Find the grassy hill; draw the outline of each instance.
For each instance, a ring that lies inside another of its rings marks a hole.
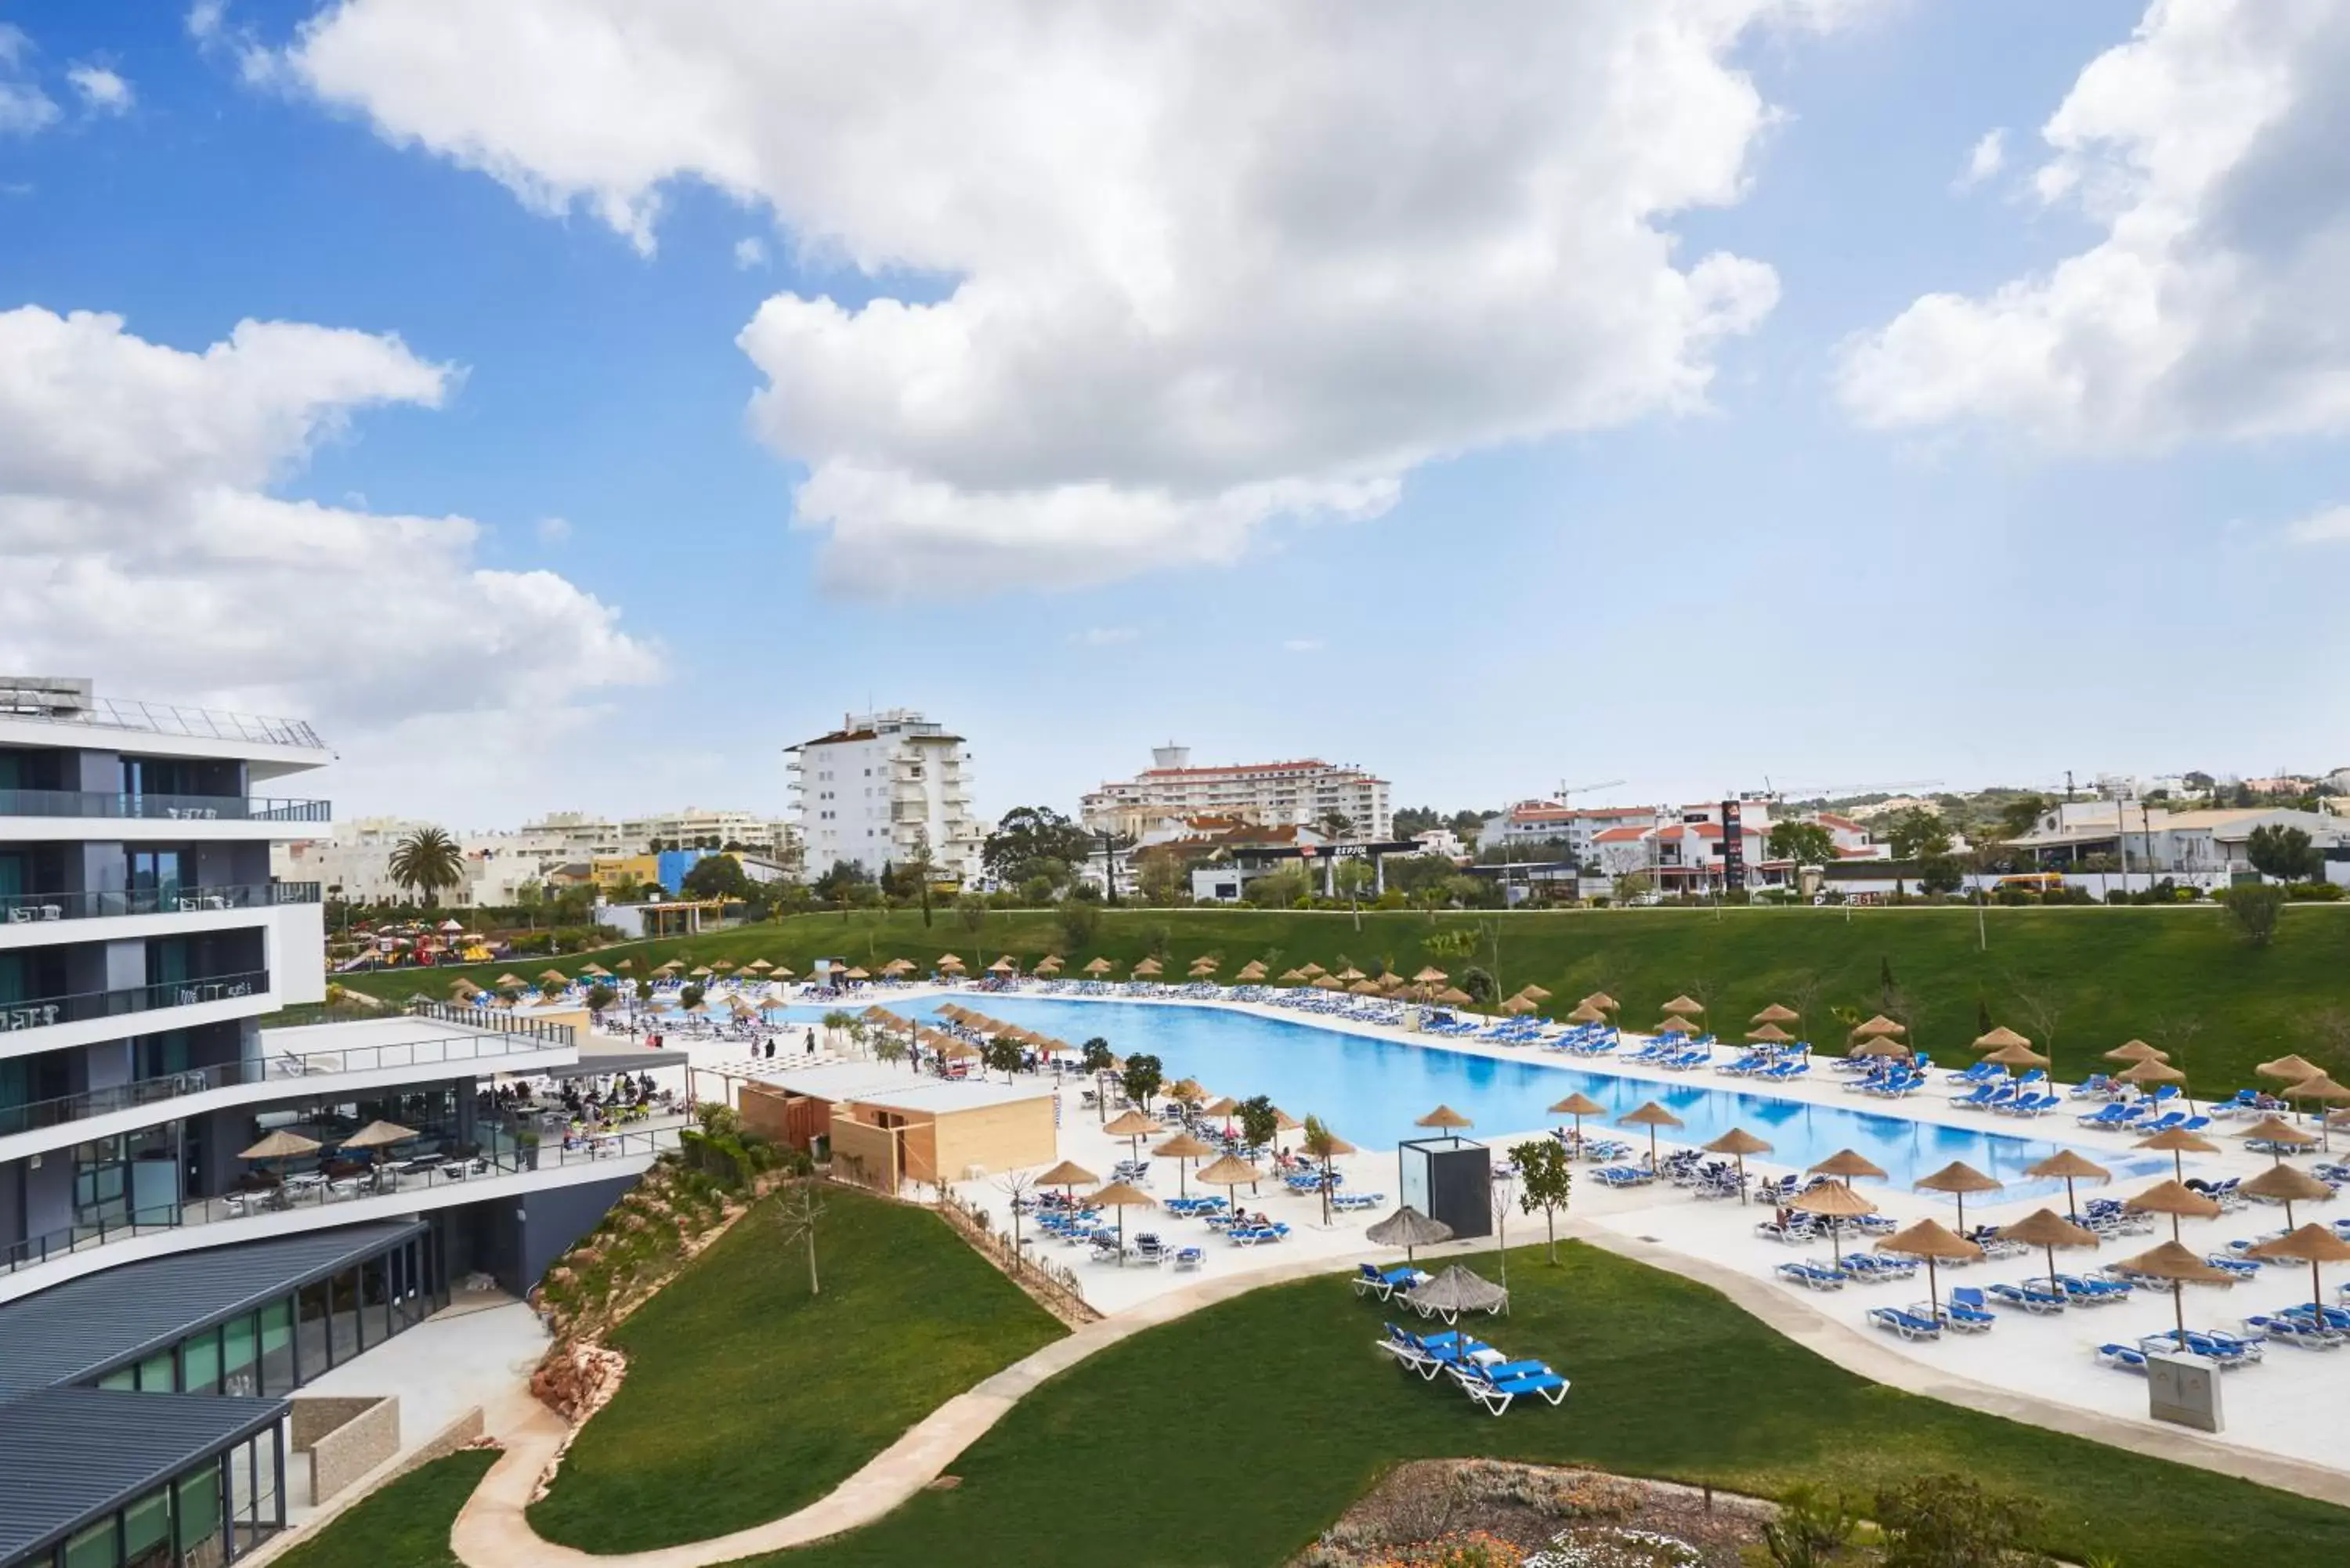
[[[951,950],[977,967],[1006,952],[1025,962],[1057,950],[1075,964],[1097,954],[1125,966],[1157,949],[1174,975],[1203,953],[1221,957],[1227,975],[1253,957],[1279,971],[1310,961],[1415,970],[1430,961],[1427,940],[1466,928],[1492,934],[1475,959],[1434,959],[1454,973],[1471,961],[1497,971],[1504,991],[1534,981],[1556,993],[1559,1009],[1596,987],[1622,1000],[1626,1023],[1646,1028],[1667,999],[1684,992],[1709,1002],[1719,1033],[1733,1037],[1754,1011],[1775,1000],[1804,1011],[1815,1041],[1841,1043],[1846,1024],[1884,1006],[1887,974],[1922,1045],[1956,1063],[1985,1015],[2054,1049],[2060,1075],[2078,1075],[2095,1054],[2136,1036],[2170,1050],[2200,1092],[2229,1091],[2250,1081],[2253,1063],[2293,1050],[2350,1073],[2350,906],[2292,906],[2267,949],[2247,947],[2224,912],[2213,908],[1995,908],[1986,912],[1987,948],[1980,948],[1974,911],[1944,908],[1567,910],[1497,915],[1391,913],[1336,913],[1206,909],[1107,909],[1090,941],[1073,945],[1051,912],[990,912],[976,932],[945,911],[927,931],[917,912],[801,916],[689,939],[623,945],[593,955],[608,967],[633,957],[639,972],[675,956],[691,964],[764,958],[804,972],[817,956],[842,957],[871,968],[900,955],[927,964]],[[387,999],[443,995],[460,974],[484,983],[508,968],[529,976],[549,967],[544,958],[504,965],[353,976],[344,983]],[[554,965],[569,972],[588,960],[566,956]]]

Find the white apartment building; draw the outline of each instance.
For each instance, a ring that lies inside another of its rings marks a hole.
[[[1613,828],[1652,828],[1664,819],[1657,806],[1575,808],[1549,800],[1528,800],[1486,819],[1479,834],[1477,849],[1502,847],[1523,850],[1529,858],[1570,858],[1582,862],[1593,858],[1593,840],[1597,834]]]
[[[872,874],[916,857],[924,846],[942,873],[970,883],[979,878],[984,830],[972,815],[970,761],[963,740],[913,710],[895,709],[845,716],[838,730],[785,748],[793,789],[799,798],[799,838],[808,875],[818,876],[845,860]]]
[[[665,848],[702,848],[716,850],[735,846],[781,864],[790,864],[797,855],[797,828],[792,821],[740,811],[702,808],[690,805],[680,811],[631,818],[622,824],[619,836],[622,847],[601,853],[639,854],[650,852],[655,843]]]
[[[1189,747],[1170,745],[1153,749],[1153,766],[1130,780],[1106,783],[1081,801],[1081,818],[1090,830],[1144,836],[1152,824],[1168,817],[1224,817],[1266,826],[1315,826],[1334,813],[1347,819],[1351,839],[1383,842],[1392,836],[1393,820],[1388,783],[1357,768],[1313,760],[1201,767],[1191,766]]]

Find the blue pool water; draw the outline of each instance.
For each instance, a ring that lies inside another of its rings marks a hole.
[[[1958,1159],[2011,1184],[1998,1200],[2063,1191],[2062,1183],[2029,1181],[2022,1172],[2060,1147],[2043,1139],[1929,1125],[1852,1106],[1825,1106],[1731,1088],[1722,1077],[1660,1082],[1596,1072],[1553,1055],[1505,1059],[1364,1037],[1320,1027],[1213,1008],[989,995],[962,999],[976,1011],[1075,1043],[1102,1035],[1121,1056],[1145,1052],[1161,1058],[1169,1080],[1194,1076],[1214,1096],[1266,1094],[1293,1116],[1316,1115],[1349,1141],[1370,1150],[1426,1134],[1413,1120],[1443,1102],[1473,1120],[1470,1136],[1517,1133],[1562,1122],[1545,1108],[1577,1090],[1611,1108],[1607,1122],[1653,1098],[1687,1124],[1660,1134],[1669,1142],[1699,1145],[1739,1126],[1774,1145],[1758,1163],[1801,1168],[1849,1147],[1880,1165],[1901,1188]],[[2090,1154],[2121,1179],[2169,1169],[2159,1156]],[[1613,1136],[1644,1144],[1641,1128],[1610,1129]],[[1586,1130],[1601,1131],[1603,1118],[1589,1117]],[[792,1009],[814,1020],[823,1009]],[[932,1010],[900,1003],[903,1013]]]

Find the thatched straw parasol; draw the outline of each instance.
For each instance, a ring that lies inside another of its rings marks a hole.
[[[1056,1186],[1063,1189],[1065,1199],[1073,1199],[1071,1189],[1079,1184],[1090,1185],[1099,1180],[1097,1175],[1073,1161],[1063,1160],[1035,1179],[1036,1185],[1050,1187]]]
[[[1883,1035],[1905,1035],[1908,1032],[1907,1026],[1880,1012],[1856,1027],[1851,1033],[1851,1037],[1856,1039]]]
[[[2289,1054],[2283,1057],[2256,1064],[2254,1071],[2257,1075],[2293,1083],[2303,1081],[2323,1072],[2322,1068],[2297,1054]]]
[[[1513,996],[1500,1003],[1500,1010],[1513,1016],[1521,1016],[1536,1011],[1539,1004],[1522,996]]]
[[[1155,1158],[1173,1158],[1179,1160],[1179,1197],[1188,1197],[1184,1176],[1186,1160],[1207,1158],[1217,1153],[1216,1148],[1186,1131],[1154,1147],[1151,1152]]]
[[[2115,1265],[2121,1272],[2170,1282],[2173,1296],[2178,1345],[2184,1350],[2186,1344],[2183,1312],[2182,1284],[2191,1282],[2226,1287],[2235,1283],[2235,1276],[2210,1265],[2175,1240]]]
[[[2183,1156],[2184,1152],[2220,1153],[2219,1147],[2199,1136],[2182,1127],[2172,1127],[2137,1141],[2133,1147],[2143,1149],[2174,1152],[2174,1177],[2183,1178]]]
[[[1263,1173],[1248,1162],[1234,1156],[1227,1155],[1194,1172],[1207,1186],[1224,1186],[1227,1189],[1227,1201],[1236,1206],[1236,1188],[1244,1184],[1253,1186],[1263,1179]]]
[[[1793,1200],[1790,1207],[1829,1220],[1832,1236],[1832,1252],[1837,1268],[1841,1265],[1840,1234],[1842,1220],[1877,1213],[1877,1207],[1840,1180],[1820,1183]]]
[[[1406,1251],[1408,1263],[1412,1260],[1416,1248],[1420,1245],[1436,1245],[1451,1239],[1454,1232],[1450,1225],[1428,1216],[1406,1204],[1366,1230],[1366,1238],[1377,1245],[1402,1247]]]
[[[2278,1162],[2269,1169],[2241,1183],[2238,1190],[2245,1195],[2282,1203],[2289,1230],[2295,1224],[2293,1210],[2293,1202],[2326,1202],[2335,1195],[2333,1187],[2291,1166]]]
[[[1156,1200],[1148,1194],[1126,1182],[1114,1182],[1097,1189],[1088,1196],[1088,1203],[1115,1208],[1118,1211],[1118,1233],[1120,1266],[1124,1262],[1123,1209],[1127,1207],[1152,1207]]]
[[[1571,1116],[1575,1121],[1575,1138],[1579,1149],[1582,1141],[1581,1120],[1585,1116],[1604,1115],[1607,1107],[1579,1091],[1548,1107],[1548,1114]]]
[[[2033,1050],[2029,1044],[2019,1044],[2001,1046],[1989,1052],[1981,1060],[1991,1064],[2011,1067],[2020,1066],[2046,1068],[2052,1064],[2050,1058]]]
[[[1700,1032],[1700,1026],[1683,1015],[1672,1014],[1664,1017],[1652,1032],[1656,1036],[1688,1034]]]
[[[2025,1177],[2037,1179],[2063,1179],[2066,1184],[2068,1213],[2078,1213],[2074,1185],[2076,1179],[2111,1180],[2111,1172],[2070,1149],[2062,1149],[2057,1154],[2040,1160],[2026,1168]]]
[[[1657,1128],[1660,1127],[1679,1127],[1684,1125],[1683,1120],[1654,1101],[1648,1101],[1619,1119],[1618,1125],[1647,1127],[1651,1141],[1650,1166],[1653,1170],[1657,1163]]]
[[[1807,1174],[1826,1175],[1848,1183],[1856,1178],[1886,1179],[1887,1173],[1853,1149],[1846,1148],[1808,1168]]]
[[[1423,1127],[1453,1130],[1469,1127],[1473,1125],[1471,1119],[1453,1110],[1448,1106],[1440,1104],[1435,1109],[1416,1120],[1415,1125]]]
[[[2043,1208],[2020,1220],[1998,1228],[2000,1238],[2043,1247],[2052,1284],[2056,1272],[2053,1257],[2055,1247],[2093,1248],[2099,1246],[2099,1237],[2093,1231]]]
[[[1492,1314],[1507,1311],[1508,1290],[1486,1280],[1463,1265],[1453,1264],[1428,1282],[1408,1291],[1402,1300],[1425,1315],[1439,1315],[1449,1324],[1455,1324],[1461,1314],[1482,1311]]]
[[[1748,1155],[1769,1152],[1773,1147],[1770,1143],[1738,1127],[1734,1127],[1702,1147],[1709,1152],[1732,1155],[1736,1160],[1742,1205],[1748,1201],[1743,1160]]]
[[[1936,1266],[1939,1261],[1968,1262],[1980,1260],[1983,1255],[1981,1247],[1929,1219],[1916,1223],[1877,1243],[1878,1251],[1923,1258],[1928,1264],[1929,1279],[1929,1314],[1939,1324],[1940,1318]]]
[[[1759,1025],[1782,1024],[1800,1022],[1802,1015],[1793,1009],[1782,1004],[1774,1002],[1768,1005],[1752,1016],[1750,1023]]]
[[[1880,1034],[1857,1038],[1848,1046],[1847,1058],[1877,1057],[1908,1057],[1912,1052],[1907,1044],[1892,1036]]]
[[[1918,1189],[1953,1195],[1957,1201],[1957,1222],[1962,1233],[1965,1228],[1964,1199],[1967,1194],[2001,1190],[2004,1187],[2002,1182],[1960,1161],[1953,1163],[1912,1184]]]
[[[345,1148],[383,1148],[420,1137],[416,1130],[390,1121],[379,1119],[371,1122],[348,1137],[338,1140],[338,1147]]]
[[[1429,965],[1411,977],[1416,983],[1430,984],[1441,984],[1451,978],[1447,972]]]
[[[2178,1240],[2180,1218],[2216,1218],[2222,1210],[2218,1201],[2186,1187],[2176,1179],[2163,1181],[2139,1194],[2125,1199],[2124,1207],[2130,1211],[2165,1214],[2171,1217],[2174,1241]]]
[[[1791,1043],[1794,1037],[1774,1022],[1765,1022],[1746,1033],[1745,1039],[1752,1043],[1773,1044],[1782,1044]]]
[[[248,1161],[286,1160],[317,1152],[322,1146],[317,1141],[287,1129],[279,1129],[270,1133],[254,1145],[241,1151],[238,1158]]]
[[[1130,1108],[1105,1125],[1103,1130],[1113,1136],[1129,1138],[1131,1147],[1139,1154],[1139,1140],[1142,1137],[1163,1130],[1160,1123],[1139,1109]]]
[[[1706,1011],[1704,1004],[1684,993],[1675,997],[1662,1005],[1659,1011],[1669,1015],[1684,1016],[1701,1016]]]
[[[2028,1038],[2005,1026],[1998,1026],[1974,1039],[1972,1044],[1975,1049],[1988,1051],[2019,1045],[2029,1049],[2032,1043]]]
[[[2250,1255],[2263,1260],[2307,1262],[2312,1267],[2313,1316],[2322,1325],[2326,1320],[2319,1268],[2322,1263],[2350,1261],[2350,1244],[2326,1228],[2314,1223],[2292,1230],[2285,1235],[2250,1248]]]
[[[1604,1013],[1613,1013],[1620,1011],[1621,1003],[1616,999],[1603,992],[1596,992],[1581,999],[1579,1005],[1590,1007]]]
[[[2147,1060],[2168,1061],[2168,1054],[2141,1040],[2133,1039],[2102,1054],[2106,1060],[2130,1063]]]
[[[1546,1002],[1553,999],[1553,992],[1536,984],[1531,983],[1521,988],[1519,994],[1537,1002]]]
[[[1114,967],[1111,961],[1106,958],[1097,956],[1083,966],[1083,971],[1086,974],[1097,977],[1110,971]]]
[[[2290,1146],[2303,1147],[2320,1142],[2319,1136],[2293,1126],[2272,1114],[2253,1124],[2239,1130],[2238,1135],[2249,1142],[2262,1141],[2276,1146]],[[2282,1147],[2272,1148],[2272,1159],[2280,1163],[2283,1158]]]
[[[1580,1003],[1566,1015],[1566,1022],[1577,1024],[1594,1024],[1607,1022],[1607,1016],[1604,1012],[1586,1003]]]

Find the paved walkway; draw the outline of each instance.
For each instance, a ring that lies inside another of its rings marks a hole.
[[[564,1421],[542,1406],[515,1426],[495,1434],[506,1449],[455,1521],[451,1545],[468,1568],[699,1568],[809,1543],[876,1521],[923,1489],[1035,1386],[1095,1353],[1136,1333],[1260,1287],[1331,1272],[1327,1260],[1276,1265],[1250,1274],[1202,1281],[1085,1326],[994,1375],[932,1412],[828,1495],[788,1516],[724,1536],[633,1553],[593,1554],[544,1541],[534,1532],[525,1513],[538,1480],[558,1452],[567,1430]]]

